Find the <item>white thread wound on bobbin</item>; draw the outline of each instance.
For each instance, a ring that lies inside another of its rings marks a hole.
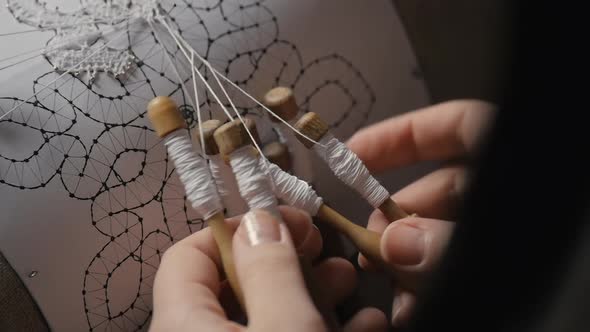
[[[271,163],[265,163],[272,181],[274,194],[289,205],[302,210],[313,216],[317,215],[319,209],[323,203],[323,199],[317,195],[316,191],[306,182],[284,171],[276,165]],[[260,162],[262,168],[264,162],[261,158]]]
[[[222,173],[222,169],[224,166],[224,162],[220,155],[208,155],[209,161],[209,165],[211,172],[211,174],[216,184],[219,195],[223,198],[228,197],[229,193],[226,187],[226,183],[224,183]]]
[[[226,216],[229,217],[242,214],[248,211],[248,207],[246,203],[239,194],[239,189],[233,172],[229,165],[227,165],[221,156],[219,154],[215,155],[209,155],[209,166],[211,170],[211,174],[218,188],[218,192],[222,199],[223,205],[226,209]]]
[[[185,188],[187,198],[200,217],[206,220],[219,212],[224,211],[214,182],[211,177],[206,161],[195,154],[191,141],[186,130],[180,129],[166,136],[165,143],[170,157],[173,161],[178,175]]]
[[[338,178],[361,194],[373,207],[377,208],[390,197],[389,193],[371,174],[359,158],[350,149],[331,134],[327,133],[314,148],[318,154],[329,166],[332,171]]]
[[[239,189],[241,195],[247,203],[250,209],[263,209],[273,214],[280,220],[280,214],[278,211],[278,204],[272,190],[270,181],[266,176],[257,157],[253,153],[252,146],[245,146],[236,150],[230,154],[230,163],[235,174]]]

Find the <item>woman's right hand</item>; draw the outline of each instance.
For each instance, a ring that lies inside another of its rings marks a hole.
[[[494,112],[494,105],[474,100],[458,100],[443,103],[391,118],[361,130],[352,137],[347,143],[372,172],[391,171],[400,167],[423,161],[443,161],[464,159],[473,151],[480,138],[485,132]],[[420,283],[437,265],[453,232],[454,224],[450,221],[465,186],[466,171],[464,165],[456,163],[441,168],[425,176],[391,196],[401,208],[421,217],[409,217],[390,223],[380,211],[376,210],[369,219],[367,228],[382,233],[381,254],[393,270]],[[392,325],[397,326],[403,325],[410,318],[416,299],[414,291],[397,286],[392,312]],[[358,263],[366,270],[374,267],[360,254]]]

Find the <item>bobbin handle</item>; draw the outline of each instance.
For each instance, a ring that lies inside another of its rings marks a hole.
[[[409,216],[408,213],[407,213],[396,204],[392,198],[385,200],[383,204],[381,204],[378,208],[384,215],[389,222],[393,222],[395,221]]]
[[[219,213],[209,219],[209,225],[219,250],[222,264],[224,270],[228,281],[239,303],[244,310],[245,308],[245,304],[242,290],[239,283],[234,263],[232,245],[233,233],[227,224],[222,213]]]
[[[363,255],[372,262],[379,265],[383,265],[385,264],[380,252],[380,246],[381,234],[371,231],[352,222],[324,203],[318,211],[317,216],[325,223],[330,225],[342,234],[346,236]]]
[[[416,290],[417,286],[417,282],[414,278],[399,273],[390,268],[381,255],[380,246],[382,236],[381,234],[362,227],[352,222],[324,203],[318,211],[317,216],[324,222],[330,225],[336,229],[342,234],[346,236],[354,245],[369,261],[390,274],[402,285],[407,289]]]
[[[223,213],[217,213],[206,221],[208,221],[215,240],[219,249],[223,267],[229,283],[242,307],[244,309],[243,295],[238,280],[233,262],[232,241],[233,234],[225,222]],[[147,105],[148,116],[158,136],[162,138],[180,129],[185,129],[187,126],[179,111],[175,102],[169,97],[156,97]]]

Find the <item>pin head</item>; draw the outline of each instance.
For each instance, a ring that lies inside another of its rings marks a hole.
[[[147,107],[148,113],[147,111],[148,117],[151,122],[154,129],[159,137],[164,137],[178,129],[185,128],[187,127],[186,122],[179,111],[177,105],[171,98],[160,96],[151,100]]]
[[[317,142],[323,138],[329,130],[329,128],[327,124],[323,122],[321,118],[317,114],[313,112],[307,113],[298,120],[294,126],[299,132]],[[300,142],[308,148],[313,147],[314,143],[305,138],[298,134],[296,136]]]
[[[293,119],[297,116],[299,110],[293,92],[290,88],[284,87],[277,87],[272,89],[265,94],[263,98],[263,104],[280,117],[287,122]],[[271,116],[272,121],[279,122],[279,120]]]
[[[214,138],[214,133],[222,124],[221,120],[212,119],[204,122],[192,131],[192,139],[195,144],[201,145],[201,140],[200,131],[202,131],[204,140],[205,147],[203,149],[204,153],[208,155],[216,155],[220,152],[217,144]]]

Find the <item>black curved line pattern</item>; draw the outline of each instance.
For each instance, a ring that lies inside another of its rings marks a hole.
[[[157,37],[150,29],[127,26],[128,31],[126,48],[135,56],[134,71],[125,77],[112,77],[100,73],[95,80],[89,81],[78,75],[67,75],[52,83],[61,73],[52,70],[30,81],[36,98],[25,102],[13,113],[0,121],[0,127],[28,136],[37,143],[28,151],[0,153],[0,184],[23,190],[33,190],[45,187],[52,181],[60,181],[64,194],[75,200],[89,201],[90,223],[104,243],[82,273],[82,294],[89,331],[140,330],[145,328],[151,314],[151,286],[162,252],[176,241],[204,227],[203,222],[193,215],[180,184],[162,146],[147,123],[145,106],[150,99],[158,95],[169,95],[181,101],[181,110],[190,128],[197,124],[197,116],[181,83],[190,84],[191,77],[188,73],[180,82],[165,59],[165,51],[175,59],[182,58],[181,51],[174,44],[160,45]],[[329,55],[306,62],[295,44],[280,38],[278,19],[262,1],[214,0],[161,1],[161,9],[184,38],[215,67],[247,91],[264,91],[276,85],[290,86],[297,93],[302,110],[323,113],[327,110],[314,108],[314,100],[328,90],[339,92],[345,105],[340,109],[329,110],[332,127],[336,128],[351,120],[358,127],[364,124],[375,104],[375,94],[361,72],[345,58],[337,54]],[[203,92],[199,105],[207,118],[219,113],[219,106],[209,92]],[[260,114],[260,110],[251,102],[230,89],[230,94],[242,114]],[[114,296],[112,288],[121,273],[134,278],[135,284],[125,286],[127,293]],[[13,97],[0,97],[0,110],[4,112],[24,101]],[[147,214],[153,215],[158,210],[159,227],[146,230],[144,223]],[[128,1],[131,7],[140,0]]]

